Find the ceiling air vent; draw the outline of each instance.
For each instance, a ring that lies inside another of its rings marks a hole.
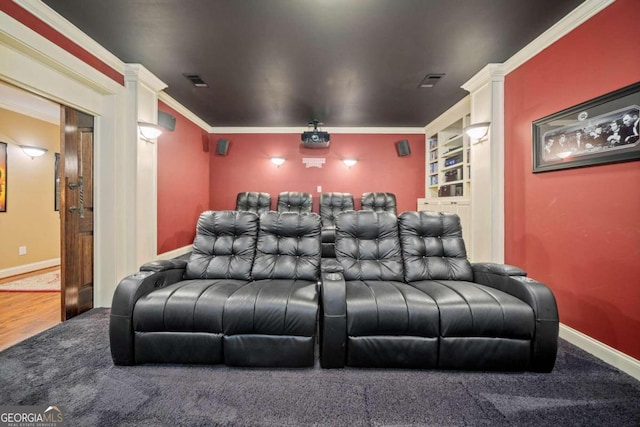
[[[421,88],[430,88],[434,87],[437,83],[445,77],[445,74],[428,74],[422,81],[419,86]]]
[[[183,74],[195,87],[204,88],[209,87],[207,83],[198,75],[196,74],[185,74],[187,73]]]

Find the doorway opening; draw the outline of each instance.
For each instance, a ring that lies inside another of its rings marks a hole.
[[[93,117],[59,105],[24,90],[0,81],[0,141],[6,144],[6,168],[3,189],[7,211],[0,212],[0,235],[4,236],[0,251],[0,350],[38,333],[62,321],[93,307],[93,246],[92,235],[79,237],[78,222],[84,230],[93,228],[93,140],[92,135]],[[45,276],[57,271],[60,276],[58,291],[30,289],[28,283],[42,281]],[[21,150],[21,145],[39,146],[48,150],[41,158],[30,158]],[[22,286],[12,291],[3,291],[7,283],[18,282]],[[70,206],[83,207],[82,215],[76,210],[68,211]],[[75,120],[75,126],[65,126],[65,119]],[[67,237],[75,224],[75,238]],[[67,198],[76,204],[69,206]],[[75,135],[68,132],[74,127]],[[67,219],[67,227],[61,221]],[[69,254],[65,263],[64,254]],[[65,150],[73,153],[65,155]]]

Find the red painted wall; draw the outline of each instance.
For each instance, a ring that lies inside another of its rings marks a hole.
[[[350,192],[356,200],[356,208],[360,209],[360,199],[363,192],[392,192],[396,194],[399,212],[416,209],[416,199],[424,196],[425,167],[424,162],[424,134],[406,135],[380,134],[331,134],[330,147],[322,149],[310,149],[301,147],[300,134],[211,134],[210,191],[210,205],[212,209],[234,209],[237,193],[244,191],[261,191],[270,193],[272,197],[272,209],[276,207],[277,195],[283,191],[299,191],[310,192],[314,199],[314,212],[318,212],[318,198],[317,186],[322,186],[322,192]],[[412,154],[399,158],[396,153],[395,142],[408,138]],[[321,157],[327,159],[322,168],[306,168],[302,161],[303,157]],[[219,137],[230,140],[229,149],[226,156],[216,155],[216,144]],[[273,156],[283,156],[287,161],[278,168],[268,160]],[[358,158],[358,163],[350,169],[342,163],[343,158]]]
[[[558,303],[561,322],[635,358],[640,359],[640,227],[640,161],[588,167],[536,174],[531,173],[531,122],[545,116],[633,83],[640,80],[640,56],[637,40],[640,5],[639,0],[619,0],[506,76],[505,85],[505,206],[506,225],[505,258],[507,263],[524,267],[531,276],[546,283],[554,290]]]
[[[157,247],[159,254],[192,244],[195,233],[197,218],[202,211],[209,209],[209,168],[208,133],[162,102],[159,102],[158,109],[176,117],[175,131],[171,132],[165,131],[158,139],[158,157],[157,172],[158,176]]]

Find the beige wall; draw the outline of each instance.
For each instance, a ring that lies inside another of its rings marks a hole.
[[[58,258],[60,257],[60,225],[59,212],[54,210],[54,153],[60,152],[60,133],[59,126],[4,109],[0,108],[0,141],[7,143],[7,212],[0,212],[0,274],[5,270]],[[49,149],[45,155],[32,159],[19,148],[20,144],[39,146]],[[27,246],[27,254],[22,256],[17,255],[19,246]]]

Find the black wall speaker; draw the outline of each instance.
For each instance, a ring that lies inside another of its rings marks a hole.
[[[163,127],[164,128],[168,131],[173,131],[175,130],[176,118],[173,116],[169,114],[162,111],[158,111],[158,125]]]
[[[228,151],[230,141],[226,139],[218,139],[216,149],[216,154],[223,156],[226,156]]]
[[[400,157],[406,156],[412,153],[410,148],[409,141],[407,139],[396,142],[396,147],[397,155]]]

